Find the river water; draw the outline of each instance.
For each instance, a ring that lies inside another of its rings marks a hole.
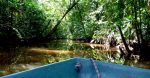
[[[9,74],[19,72],[21,71],[30,69],[44,65],[53,63],[65,60],[71,58],[77,57],[86,58],[93,58],[97,60],[113,63],[118,64],[123,64],[133,66],[141,67],[146,68],[150,68],[150,66],[149,62],[144,63],[146,64],[141,63],[139,64],[136,59],[131,60],[127,61],[122,58],[120,58],[120,54],[116,48],[109,48],[106,46],[98,44],[93,44],[76,41],[68,40],[56,40],[48,43],[42,43],[34,45],[26,46],[20,46],[13,48],[0,48],[0,76],[8,75]]]

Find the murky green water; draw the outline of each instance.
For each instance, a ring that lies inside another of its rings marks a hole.
[[[69,40],[58,40],[47,43],[43,43],[36,45],[12,48],[7,48],[5,49],[1,48],[0,51],[0,76],[1,76],[17,72],[34,68],[39,66],[56,62],[62,61],[67,59],[76,57],[89,58],[93,58],[97,60],[108,62],[110,62],[118,64],[125,64],[126,61],[123,59],[119,59],[120,56],[116,48],[112,48],[108,50],[106,46],[98,44],[95,44],[85,43]],[[130,60],[129,63],[126,64],[130,65],[135,65],[137,61],[135,60]]]

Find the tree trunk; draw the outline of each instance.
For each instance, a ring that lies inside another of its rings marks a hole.
[[[150,56],[149,58],[150,54],[149,50],[150,52],[150,46],[147,45],[149,45],[148,42],[150,41],[146,41],[144,38],[143,40],[142,29],[140,26],[140,32],[139,30],[141,38],[140,51],[140,60],[150,60]],[[148,4],[147,5],[149,14],[150,12],[150,0],[148,0]],[[149,27],[149,22],[147,24]],[[139,1],[139,5],[140,7],[140,3]]]
[[[78,1],[73,3],[67,10],[64,14],[56,24],[51,30],[50,33],[44,38],[50,38],[53,33],[56,32],[57,29],[60,24],[67,14],[78,4],[79,0]]]
[[[122,39],[123,45],[124,43],[125,49],[126,49],[128,53],[126,57],[126,59],[129,59],[131,56],[132,52],[129,48],[125,38],[122,31],[121,27],[119,27],[122,25],[122,22],[120,21],[119,25],[121,25],[119,26],[117,24],[118,30],[119,28],[120,35]],[[121,21],[123,19],[124,13],[123,14],[125,6],[124,4],[124,0],[119,0],[119,6],[120,10],[119,15]]]
[[[127,50],[128,54],[127,53],[126,59],[129,59],[131,56],[132,52],[129,48],[127,42],[126,44],[126,40],[124,36],[120,26],[117,26],[119,30],[122,40],[126,50]]]

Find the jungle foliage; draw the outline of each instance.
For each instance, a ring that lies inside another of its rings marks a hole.
[[[37,3],[38,2],[36,2],[32,0],[1,0],[0,3],[1,7],[0,8],[0,33],[1,41],[5,41],[6,42],[10,40],[12,41],[16,39],[17,40],[28,40],[34,38],[40,38],[44,37],[47,34],[49,25],[47,25],[47,22],[45,14]]]
[[[149,0],[1,0],[0,3],[0,42],[6,43],[7,42],[11,43],[13,41],[17,42],[26,41],[26,42],[41,41],[47,39],[47,40],[52,39],[82,39],[89,40],[93,39],[100,40],[104,40],[108,38],[108,36],[112,36],[118,41],[124,43],[126,49],[129,53],[130,57],[131,53],[127,45],[128,45],[131,40],[135,40],[137,42],[138,46],[140,49],[140,51],[146,53],[146,54],[143,55],[147,55],[148,54],[144,51],[143,47],[148,47],[148,45],[150,38],[150,29],[149,31],[150,25],[150,21],[149,23],[150,17],[150,7]]]

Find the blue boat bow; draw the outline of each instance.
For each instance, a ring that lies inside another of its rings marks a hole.
[[[43,66],[29,70],[24,71],[22,72],[16,73],[1,77],[0,78],[150,78],[150,70],[146,69],[144,69],[133,67],[120,65],[108,63],[100,62],[101,61],[96,61],[92,59],[74,58],[61,62],[56,63]]]

